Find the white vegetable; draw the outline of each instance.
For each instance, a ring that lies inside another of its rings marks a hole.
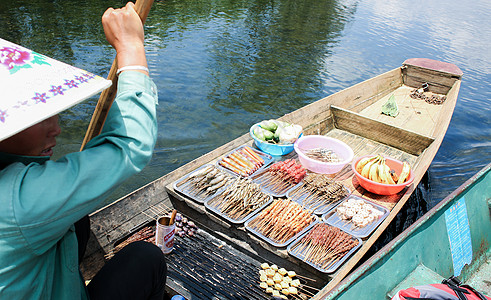
[[[298,125],[288,125],[290,126],[280,127],[277,130],[279,141],[280,144],[284,144],[293,143],[298,139],[303,130],[302,126]]]

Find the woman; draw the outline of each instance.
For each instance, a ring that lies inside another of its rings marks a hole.
[[[88,228],[87,215],[101,206],[106,196],[122,182],[141,170],[151,158],[157,131],[155,106],[157,101],[157,94],[155,86],[149,77],[143,43],[144,39],[143,26],[133,4],[129,3],[123,8],[114,10],[110,8],[103,14],[102,21],[107,40],[116,49],[119,71],[118,94],[110,110],[101,134],[91,140],[81,152],[69,154],[56,161],[49,160],[56,142],[56,136],[60,134],[57,115],[50,117],[14,135],[0,141],[0,299],[163,299],[165,287],[166,266],[163,254],[155,245],[143,242],[130,244],[109,261],[86,287],[79,271],[79,256],[84,252]]]

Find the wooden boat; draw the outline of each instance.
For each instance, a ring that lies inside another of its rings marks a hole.
[[[347,143],[353,150],[356,157],[368,154],[383,154],[410,163],[414,176],[414,183],[396,195],[382,196],[367,192],[357,183],[349,164],[333,178],[345,185],[355,195],[361,196],[387,208],[391,212],[368,238],[364,239],[361,247],[333,274],[325,274],[290,256],[284,248],[274,247],[247,232],[242,225],[231,224],[209,212],[203,205],[176,192],[172,184],[192,171],[208,163],[215,163],[219,158],[242,145],[252,146],[252,138],[246,134],[198,158],[107,206],[91,215],[93,236],[82,270],[87,279],[104,263],[104,255],[112,252],[120,242],[153,220],[149,217],[157,210],[166,210],[172,206],[197,223],[201,229],[199,238],[177,241],[177,248],[168,258],[170,271],[167,284],[170,290],[184,295],[188,298],[208,298],[218,294],[223,298],[257,298],[266,297],[264,293],[242,295],[241,291],[254,290],[255,286],[238,284],[232,288],[216,280],[206,285],[202,285],[215,275],[229,283],[244,280],[227,277],[227,268],[239,259],[238,266],[249,281],[256,281],[257,268],[262,261],[273,262],[316,280],[313,284],[318,289],[308,295],[314,298],[322,298],[336,285],[347,276],[402,208],[429,167],[442,141],[450,121],[456,102],[460,86],[462,73],[456,65],[425,59],[408,59],[400,67],[336,93],[285,115],[280,119],[301,125],[304,129],[304,135],[319,134],[335,138]],[[409,97],[413,90],[422,86],[427,84],[429,93],[447,97],[440,105]],[[394,94],[400,111],[396,118],[381,114],[381,107]],[[211,269],[210,274],[197,276],[196,270]],[[200,254],[196,249],[206,249],[207,256],[193,257]],[[231,263],[213,267],[223,260]],[[239,266],[252,266],[246,270]],[[230,296],[230,291],[234,291],[234,295]],[[202,292],[209,289],[210,293]]]
[[[414,286],[437,283],[453,275],[456,267],[451,256],[458,262],[464,252],[471,254],[472,262],[464,267],[459,277],[462,282],[471,286],[483,293],[491,296],[491,266],[490,262],[491,252],[490,246],[491,242],[491,164],[490,163],[439,203],[418,220],[359,267],[347,277],[327,295],[326,299],[356,299],[358,295],[368,295],[374,299],[389,299],[399,290]],[[459,224],[461,232],[469,231],[471,236],[460,241],[454,239],[452,230],[456,212],[462,212],[469,222]],[[466,251],[460,252],[459,245],[473,246]],[[452,250],[450,240],[455,241]]]

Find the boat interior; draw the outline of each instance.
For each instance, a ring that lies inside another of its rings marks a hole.
[[[369,238],[363,240],[364,250],[346,263],[350,267],[327,274],[289,255],[285,248],[277,248],[247,232],[242,224],[231,224],[175,189],[175,182],[187,174],[206,164],[214,164],[225,154],[241,146],[253,146],[250,136],[246,134],[194,160],[92,215],[93,249],[101,250],[89,252],[83,269],[85,278],[89,279],[95,273],[102,258],[101,253],[112,254],[119,245],[144,228],[154,226],[153,216],[175,209],[196,222],[201,230],[197,236],[177,239],[174,251],[168,257],[169,275],[167,284],[171,293],[178,293],[189,299],[266,299],[270,297],[259,288],[258,266],[264,262],[270,262],[303,275],[304,290],[300,291],[299,299],[315,298],[325,292],[326,284],[334,278],[343,277],[354,267],[374,241]],[[281,120],[301,125],[304,129],[304,134],[319,134],[339,139],[352,147],[355,157],[380,153],[409,163],[414,170],[423,169],[422,174],[418,174],[418,183],[439,147],[454,107],[460,83],[460,74],[441,72],[424,68],[408,63],[398,68],[317,101],[284,116]],[[390,210],[399,210],[415,188],[415,184],[395,195],[383,196],[370,193],[360,187],[349,164],[333,177],[348,188],[352,193],[370,200]],[[432,104],[420,99],[414,99],[409,95],[426,83],[428,94],[447,97],[442,104]],[[396,118],[381,113],[382,107],[391,97],[397,103],[398,113]],[[295,158],[296,154],[292,152],[280,159]]]

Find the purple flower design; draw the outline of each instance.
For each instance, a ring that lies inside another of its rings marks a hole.
[[[74,81],[76,80],[71,80],[65,79],[65,81],[64,85],[68,86],[68,88],[78,88],[78,83]]]
[[[24,65],[25,64],[31,59],[31,55],[30,52],[20,50],[15,48],[9,47],[2,47],[4,48],[0,48],[0,64],[2,64],[6,66],[8,70],[12,69],[16,66]]]
[[[91,79],[95,77],[95,75],[91,73],[86,73],[82,76],[84,76],[88,79]]]
[[[7,111],[4,111],[0,110],[0,120],[3,124],[4,123],[6,118],[8,115],[7,116]]]
[[[53,96],[60,95],[64,95],[64,93],[62,92],[67,91],[60,85],[61,86],[56,86],[52,85],[51,88],[52,89],[48,91],[53,93]]]
[[[36,101],[36,103],[43,102],[41,103],[46,103],[46,100],[50,98],[50,97],[47,96],[46,93],[35,93],[36,96],[32,98],[32,99]]]
[[[84,83],[88,81],[88,79],[87,79],[83,76],[77,76],[74,78],[80,82],[80,83]]]

